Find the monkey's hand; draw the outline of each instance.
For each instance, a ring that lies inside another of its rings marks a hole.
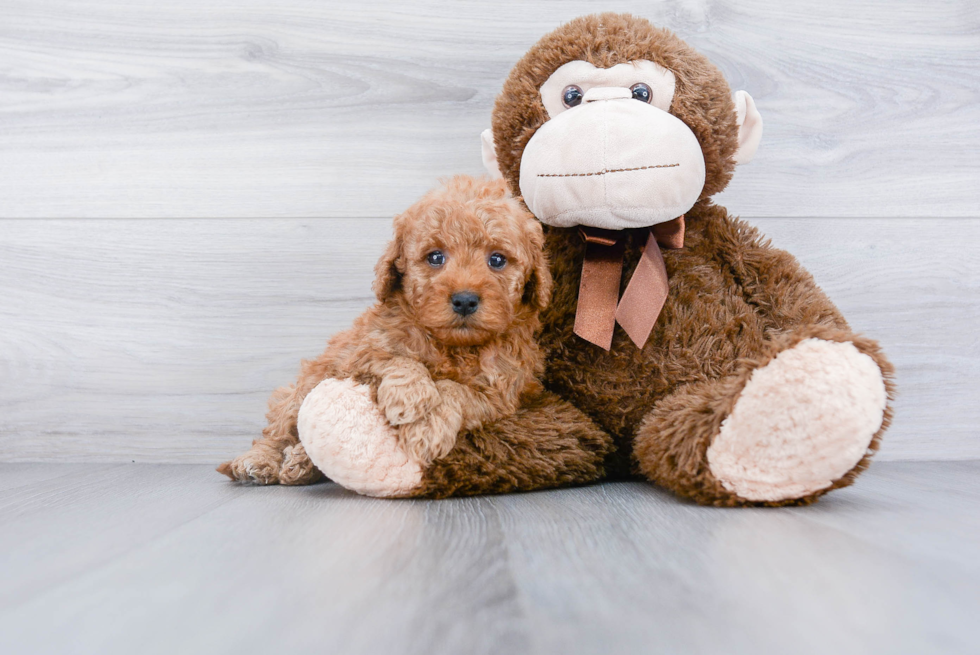
[[[424,365],[417,361],[401,357],[395,357],[385,366],[380,384],[378,385],[376,398],[379,408],[392,426],[398,426],[415,423],[432,412],[442,401],[438,388]]]

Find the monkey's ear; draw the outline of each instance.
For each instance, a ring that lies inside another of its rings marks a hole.
[[[740,90],[734,94],[733,99],[736,109],[737,123],[739,127],[738,140],[738,148],[734,156],[735,164],[742,164],[750,162],[754,156],[761,140],[763,128],[763,121],[753,99],[747,92]]]
[[[379,301],[383,302],[389,298],[401,285],[402,272],[398,268],[401,255],[401,241],[399,231],[396,224],[395,236],[387,245],[384,253],[378,261],[375,268],[375,279],[372,285],[372,289]]]
[[[481,135],[482,149],[482,157],[485,168],[492,179],[499,179],[503,177],[498,166],[493,137],[492,130],[488,128],[483,131]]]

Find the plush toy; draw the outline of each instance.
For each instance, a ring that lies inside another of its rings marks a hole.
[[[373,402],[344,381],[326,380],[306,397],[298,416],[299,436],[314,464],[326,471],[358,469],[365,474],[340,483],[371,495],[430,497],[516,491],[593,482],[604,478],[638,476],[701,503],[726,506],[803,504],[850,483],[865,468],[889,422],[892,368],[875,342],[852,333],[842,315],[791,255],[774,248],[755,230],[710,201],[729,182],[736,164],[751,160],[761,137],[762,121],[750,95],[732,92],[715,66],[673,34],[632,15],[603,14],[578,18],[542,38],[513,69],[493,110],[492,130],[484,134],[484,161],[545,226],[545,245],[554,282],[551,304],[541,315],[539,342],[545,354],[544,392],[528,397],[514,415],[461,433],[450,453],[421,467],[398,451],[395,434]],[[313,425],[306,417],[337,417]]]

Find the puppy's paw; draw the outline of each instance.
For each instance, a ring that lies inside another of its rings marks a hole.
[[[379,385],[377,392],[377,401],[391,426],[396,426],[413,423],[430,413],[442,401],[439,392],[428,372],[420,365],[416,368],[400,370],[386,376]]]
[[[445,402],[417,422],[398,426],[398,433],[403,448],[410,457],[424,467],[449,453],[455,445],[457,436],[462,428],[463,418],[460,412],[449,402]]]
[[[279,473],[279,483],[283,485],[291,485],[295,486],[312,484],[323,478],[322,474],[310,460],[302,443],[284,448],[283,455],[283,461]]]
[[[282,461],[281,454],[274,452],[270,449],[253,446],[252,449],[237,458],[218,467],[218,471],[226,475],[233,480],[248,484],[269,485],[279,483],[279,472]]]

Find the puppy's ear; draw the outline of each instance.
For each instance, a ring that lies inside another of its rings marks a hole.
[[[372,285],[372,289],[379,301],[384,302],[401,287],[402,275],[401,267],[402,246],[400,217],[396,217],[394,221],[394,237],[387,245],[384,253],[376,264],[375,271],[375,279]]]
[[[522,299],[523,303],[540,311],[546,308],[550,300],[552,288],[552,279],[547,259],[544,253],[544,239],[541,224],[531,216],[527,224],[528,242],[531,266],[528,278],[525,283]]]

